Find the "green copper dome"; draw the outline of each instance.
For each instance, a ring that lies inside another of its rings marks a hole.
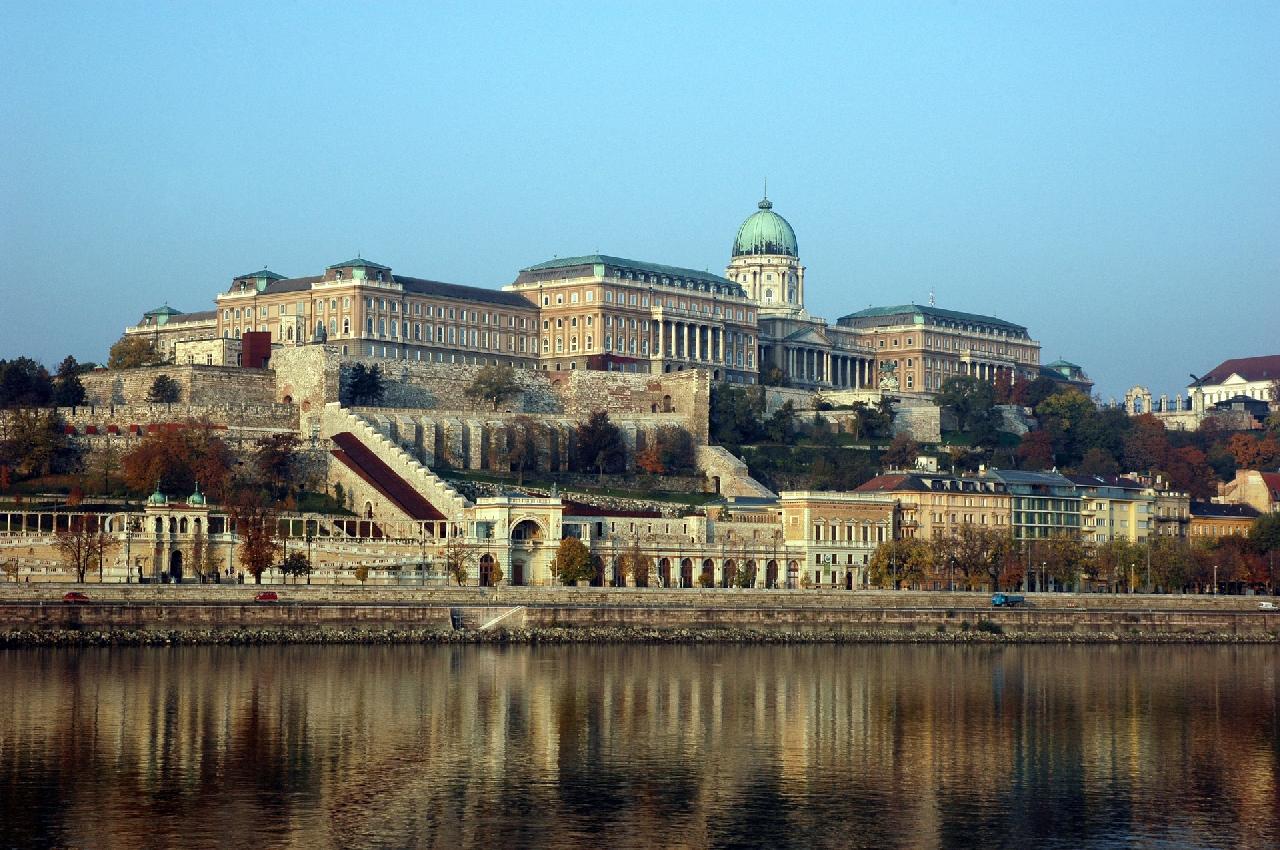
[[[758,203],[759,210],[746,219],[740,227],[734,245],[732,255],[736,257],[748,255],[780,255],[798,257],[797,239],[791,225],[780,215],[772,211],[772,204],[766,197]]]
[[[168,499],[160,490],[157,484],[157,489],[148,497],[147,504],[155,506],[164,506],[168,504]]]
[[[188,505],[193,506],[203,506],[207,505],[206,498],[203,493],[201,493],[198,481],[195,486],[195,491],[188,499]]]

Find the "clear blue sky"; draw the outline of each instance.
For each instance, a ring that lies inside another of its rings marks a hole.
[[[924,302],[933,288],[942,307],[994,314],[1029,326],[1049,361],[1060,356],[1082,364],[1108,397],[1137,382],[1171,393],[1224,358],[1280,352],[1280,4],[1271,2],[939,3],[832,4],[406,4],[30,3],[3,3],[0,168],[0,244],[5,260],[0,358],[27,353],[53,365],[66,353],[99,360],[124,326],[163,301],[185,310],[207,309],[232,276],[267,265],[287,275],[313,274],[358,252],[407,274],[494,287],[510,282],[520,267],[552,257],[595,251],[722,272],[737,225],[753,210],[766,175],[775,207],[797,230],[811,311],[830,318],[874,304]]]

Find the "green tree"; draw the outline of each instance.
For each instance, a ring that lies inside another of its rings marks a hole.
[[[17,480],[76,470],[80,467],[82,450],[66,432],[66,427],[56,411],[19,407],[0,419],[0,465],[12,470],[11,478]]]
[[[719,383],[712,386],[709,414],[709,427],[710,439],[715,444],[734,447],[757,441],[763,437],[761,421],[764,416],[764,392],[760,387],[744,388],[724,383]]]
[[[1186,539],[1169,536],[1158,536],[1150,542],[1151,579],[1154,584],[1166,592],[1183,589],[1191,579],[1196,569],[1196,561]]]
[[[469,398],[476,401],[483,400],[491,403],[493,411],[497,411],[500,404],[505,400],[519,394],[521,389],[514,369],[508,364],[484,366],[477,372],[470,385],[463,392]]]
[[[1074,467],[1082,457],[1082,435],[1090,429],[1098,411],[1092,400],[1077,390],[1072,388],[1060,391],[1042,401],[1035,409],[1042,428],[1050,437],[1053,448],[1055,464],[1060,467]]]
[[[354,576],[361,584],[363,587],[369,576],[369,567],[365,564],[359,564],[354,571]]]
[[[0,408],[41,407],[49,405],[55,396],[52,381],[46,369],[35,361],[27,357],[20,357],[13,360],[0,360]]]
[[[53,405],[61,407],[69,407],[82,405],[86,398],[86,391],[79,377],[82,371],[80,365],[73,356],[68,355],[60,364],[53,385]]]
[[[253,458],[253,467],[274,497],[278,499],[297,489],[294,484],[300,441],[296,433],[292,431],[265,436],[256,442]]]
[[[151,365],[160,362],[160,358],[157,354],[150,340],[143,336],[135,335],[124,335],[109,350],[108,369],[128,369]]]
[[[380,365],[375,364],[371,368],[360,362],[356,362],[342,374],[340,379],[339,400],[345,406],[376,406],[382,403],[385,396],[385,384]]]
[[[922,447],[909,433],[903,432],[894,437],[890,445],[881,456],[882,465],[889,469],[913,469]]]
[[[767,419],[765,426],[765,431],[769,440],[775,443],[791,444],[795,441],[796,412],[793,404],[789,399]]]
[[[934,398],[934,404],[951,411],[957,420],[957,426],[960,431],[965,431],[979,422],[990,418],[995,402],[995,392],[990,382],[969,376],[955,376],[945,380]]]
[[[576,430],[576,445],[575,462],[579,471],[596,471],[601,478],[607,473],[622,472],[625,468],[626,459],[625,450],[620,431],[610,420],[606,411],[598,410],[592,413],[586,422],[580,423]]]
[[[296,551],[289,554],[284,560],[281,566],[281,571],[284,575],[293,577],[296,585],[298,577],[309,576],[313,570],[312,564],[304,552]]]
[[[570,536],[561,539],[552,563],[552,572],[564,585],[572,585],[583,580],[589,580],[594,577],[595,571],[588,548],[580,539]]]
[[[145,398],[151,403],[174,403],[179,401],[181,397],[181,387],[168,374],[161,374],[154,379]]]

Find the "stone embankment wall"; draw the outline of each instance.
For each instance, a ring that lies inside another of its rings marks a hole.
[[[297,407],[287,404],[262,403],[178,404],[150,404],[83,406],[58,408],[58,413],[65,425],[75,428],[77,435],[145,433],[150,427],[172,423],[207,420],[217,426],[236,429],[275,430],[291,430],[297,427]]]
[[[854,640],[947,639],[998,629],[1008,638],[1034,640],[1280,640],[1280,612],[1261,612],[1251,598],[1036,594],[1030,608],[992,609],[985,594],[769,591],[659,591],[568,588],[452,589],[379,589],[355,587],[277,586],[282,602],[256,605],[251,600],[259,586],[95,586],[88,588],[96,601],[79,606],[57,601],[66,586],[0,586],[0,632],[131,631],[195,632],[207,635],[234,630],[273,629],[306,640],[308,634],[343,629],[390,630],[423,634],[454,631],[450,614],[458,614],[466,628],[496,627],[513,629],[512,639],[538,639],[553,633],[581,634],[591,639],[679,639],[681,635],[721,635],[744,640],[778,638]]]
[[[98,370],[85,374],[81,379],[86,391],[86,402],[92,406],[147,404],[147,395],[155,379],[161,375],[168,375],[181,389],[181,403],[203,405],[242,404],[270,404],[276,401],[275,374],[269,370],[198,364],[173,364],[120,370]]]

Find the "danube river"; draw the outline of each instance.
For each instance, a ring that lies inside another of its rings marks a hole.
[[[1273,848],[1280,844],[1280,650],[1273,647],[1173,646],[703,646],[576,647],[394,646],[12,650],[0,654],[0,847],[155,848],[860,847]]]

